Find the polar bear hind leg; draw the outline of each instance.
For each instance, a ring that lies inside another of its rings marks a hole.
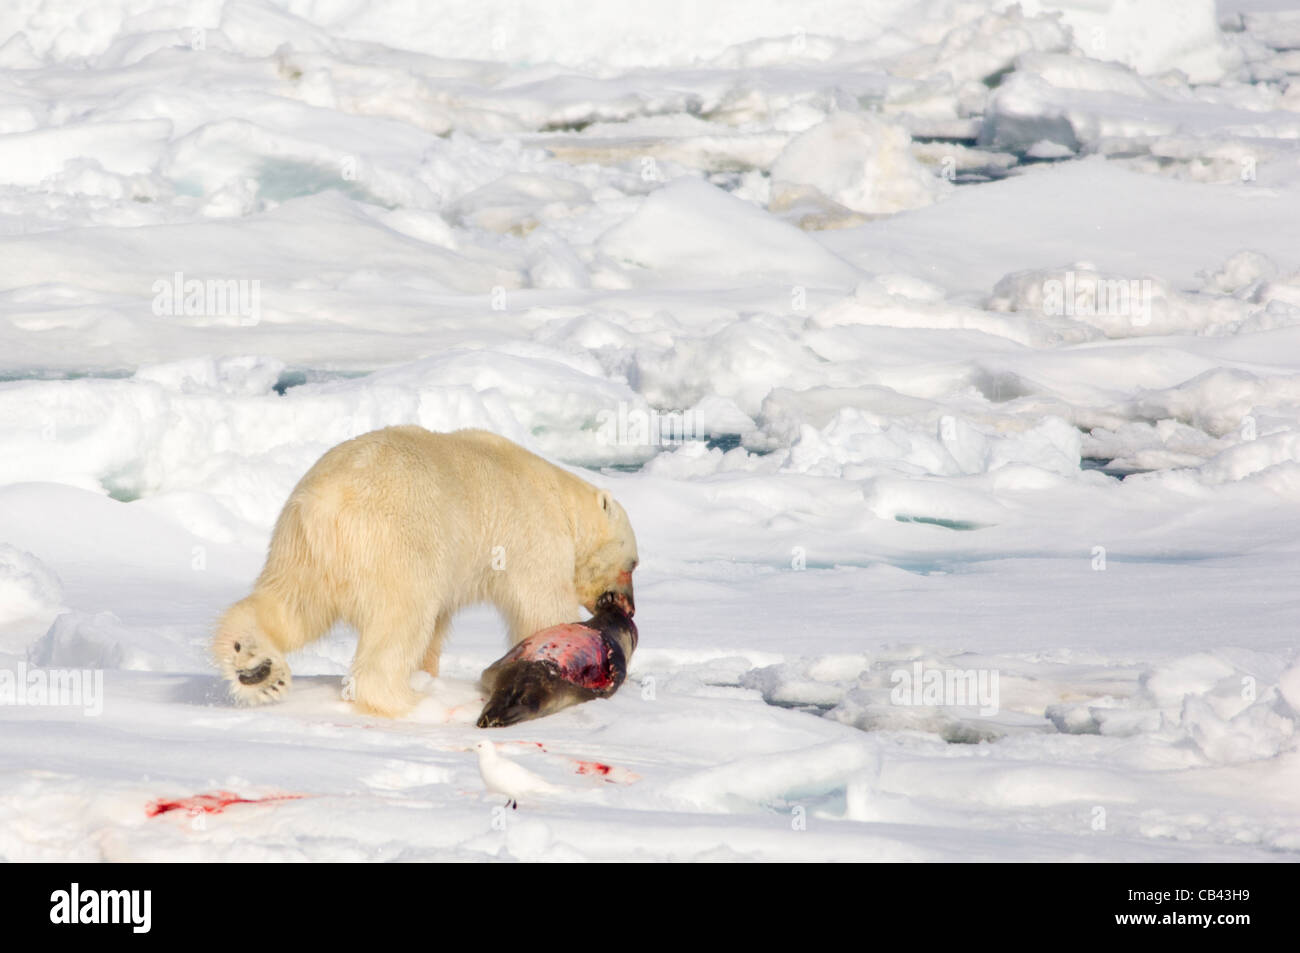
[[[284,657],[259,621],[259,598],[250,596],[230,608],[222,618],[212,646],[212,655],[219,670],[226,680],[231,697],[239,704],[259,704],[281,700],[291,686],[291,674]]]
[[[421,669],[432,677],[438,677],[440,668],[440,657],[443,646],[451,627],[452,614],[444,609],[438,616],[432,635],[427,645]]]
[[[432,652],[435,624],[426,620],[439,618],[438,606],[431,606],[425,611],[412,611],[398,599],[373,609],[364,617],[355,620],[359,638],[350,676],[349,697],[361,711],[392,718],[406,714],[418,702],[420,695],[411,688],[410,677],[424,665]]]
[[[315,560],[311,559],[297,506],[287,506],[277,525],[266,566],[249,596],[233,605],[222,617],[210,651],[218,669],[227,680],[231,697],[240,704],[261,704],[281,700],[291,687],[292,677],[285,656],[324,635],[339,617],[338,608]]]

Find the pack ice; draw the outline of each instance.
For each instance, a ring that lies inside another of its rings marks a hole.
[[[1300,550],[1300,17],[1264,0],[1157,2],[761,2],[357,4],[343,0],[69,4],[16,0],[0,9],[0,757],[0,858],[7,860],[1283,860],[1300,852],[1300,699],[1295,590]],[[396,423],[493,429],[613,490],[632,516],[642,552],[636,594],[642,641],[620,693],[491,734],[499,771],[535,779],[512,812],[479,774],[478,673],[506,648],[495,616],[466,612],[414,715],[394,723],[358,716],[341,693],[354,637],[342,628],[294,659],[295,693],[278,707],[230,708],[205,653],[215,615],[247,591],[288,490],[330,445]],[[95,705],[72,696],[83,673],[103,676]]]

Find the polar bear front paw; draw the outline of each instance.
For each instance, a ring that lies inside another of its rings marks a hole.
[[[230,694],[238,703],[251,705],[264,704],[281,700],[291,687],[292,678],[288,665],[279,653],[264,646],[259,638],[246,635],[228,640],[223,648],[222,669],[229,683]]]

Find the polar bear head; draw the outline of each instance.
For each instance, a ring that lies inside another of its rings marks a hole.
[[[587,522],[587,531],[576,555],[574,586],[582,606],[590,612],[595,613],[597,600],[605,591],[625,595],[629,607],[634,608],[632,574],[639,562],[636,539],[626,512],[608,491],[597,488]]]

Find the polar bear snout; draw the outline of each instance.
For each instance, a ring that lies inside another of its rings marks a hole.
[[[592,611],[598,613],[611,606],[630,618],[635,614],[635,607],[631,589],[631,583],[629,578],[626,593],[619,591],[607,591],[598,598]]]
[[[620,573],[618,577],[618,586],[612,593],[619,607],[630,617],[635,614],[635,607],[634,594],[631,571],[627,570]]]
[[[635,614],[635,604],[630,571],[617,574],[615,583],[599,590],[599,595],[585,597],[582,602],[582,607],[592,614],[601,611],[602,607],[612,604],[630,618]]]

